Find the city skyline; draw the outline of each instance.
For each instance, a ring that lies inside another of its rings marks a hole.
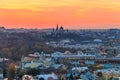
[[[57,1],[51,0],[21,0],[23,1],[17,0],[1,0],[0,3],[0,24],[1,26],[5,26],[7,28],[37,28],[41,29],[46,28],[55,28],[57,23],[58,24],[61,25],[67,29],[101,29],[116,28],[120,28],[120,4],[119,0],[91,0],[93,1],[85,0],[55,0]]]

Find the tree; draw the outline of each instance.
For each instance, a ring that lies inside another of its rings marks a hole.
[[[22,70],[18,70],[17,72],[17,76],[20,78],[22,78],[23,75],[25,75],[25,71]]]
[[[25,73],[29,75],[35,76],[39,74],[40,74],[40,70],[36,68],[31,68],[33,69],[30,69]]]
[[[39,80],[44,80],[44,78],[40,78]]]
[[[8,73],[9,75],[9,77],[11,80],[15,77],[16,73],[16,69],[15,64],[11,63],[9,67]]]
[[[71,72],[70,79],[68,80],[73,80],[74,78],[73,79],[73,74]]]
[[[3,69],[3,77],[6,78],[7,76],[7,72],[6,74],[7,71],[4,67]]]

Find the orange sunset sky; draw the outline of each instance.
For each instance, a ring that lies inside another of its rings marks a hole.
[[[1,26],[5,26],[7,28],[51,28],[56,27],[56,24],[62,25],[66,28],[72,29],[91,28],[120,28],[120,0],[0,0],[0,24]]]

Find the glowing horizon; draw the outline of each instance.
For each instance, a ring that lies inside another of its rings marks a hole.
[[[90,29],[94,28],[95,29],[100,28],[98,29],[115,28],[120,28],[120,1],[118,0],[0,0],[0,26],[4,26],[7,28],[41,28],[39,29],[46,28],[51,28],[56,27],[56,23],[57,24],[64,26],[66,27],[64,28],[75,29],[86,29],[90,28]]]

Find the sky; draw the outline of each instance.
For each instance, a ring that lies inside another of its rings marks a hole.
[[[120,28],[120,0],[0,0],[0,26],[4,26],[7,28],[41,28],[39,29],[48,28],[55,28],[57,24],[64,27],[68,29],[93,29],[91,28],[97,29],[116,28]]]

